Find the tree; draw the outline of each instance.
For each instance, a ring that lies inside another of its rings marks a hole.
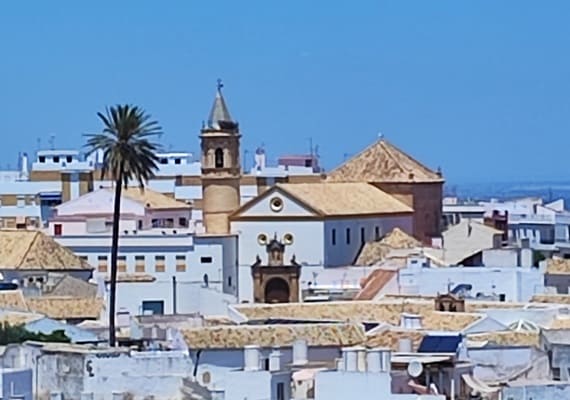
[[[103,124],[102,133],[85,135],[87,139],[86,146],[90,155],[96,152],[103,152],[101,179],[109,178],[114,181],[114,207],[112,231],[109,310],[109,344],[114,347],[116,343],[115,321],[117,266],[117,257],[118,253],[120,210],[122,187],[127,187],[129,183],[134,180],[138,181],[140,190],[144,190],[145,183],[154,176],[157,166],[158,159],[156,153],[159,149],[159,145],[152,140],[162,134],[162,130],[157,121],[151,119],[151,116],[139,107],[130,105],[119,105],[105,109],[105,113],[96,113]]]
[[[40,332],[37,333],[28,331],[23,325],[12,325],[5,323],[0,325],[0,345],[4,346],[11,343],[22,343],[26,341],[49,342],[69,343],[70,339],[65,334],[64,330],[56,330],[49,334],[45,334]]]

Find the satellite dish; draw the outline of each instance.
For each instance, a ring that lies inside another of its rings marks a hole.
[[[410,376],[414,378],[418,378],[422,373],[423,371],[423,367],[422,363],[417,360],[413,360],[412,359],[408,365],[407,371]]]

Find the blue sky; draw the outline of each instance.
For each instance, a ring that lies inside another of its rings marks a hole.
[[[100,129],[95,113],[111,103],[126,102],[142,105],[160,121],[166,133],[162,141],[167,149],[198,151],[197,134],[212,102],[217,77],[223,78],[229,109],[242,126],[242,148],[252,150],[263,142],[271,158],[280,154],[307,152],[310,138],[318,145],[325,167],[329,169],[377,139],[378,132],[433,168],[440,166],[450,182],[556,179],[567,179],[570,138],[570,1],[393,1],[361,0],[357,2],[289,0],[285,2],[261,1],[141,1],[54,2],[28,1],[0,2],[0,115],[3,142],[0,151],[0,167],[15,166],[18,151],[34,151],[39,137],[44,148],[53,133],[57,147],[79,147],[83,142],[82,133]]]

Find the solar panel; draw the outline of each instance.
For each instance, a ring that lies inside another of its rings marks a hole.
[[[455,353],[458,347],[462,340],[460,335],[455,336],[447,335],[437,336],[439,335],[434,335],[430,336],[425,336],[422,341],[417,352],[422,353]]]

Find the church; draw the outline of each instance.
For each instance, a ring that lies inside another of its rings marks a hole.
[[[440,171],[434,172],[386,140],[380,139],[349,160],[318,179],[289,181],[285,179],[265,188],[242,205],[240,191],[243,176],[240,158],[240,126],[232,117],[222,92],[222,85],[218,84],[216,95],[210,114],[200,133],[201,157],[202,213],[206,236],[233,236],[237,238],[237,262],[238,300],[242,302],[283,302],[298,301],[300,284],[324,269],[353,265],[365,243],[381,239],[386,234],[397,227],[426,243],[441,235],[443,177]]]

